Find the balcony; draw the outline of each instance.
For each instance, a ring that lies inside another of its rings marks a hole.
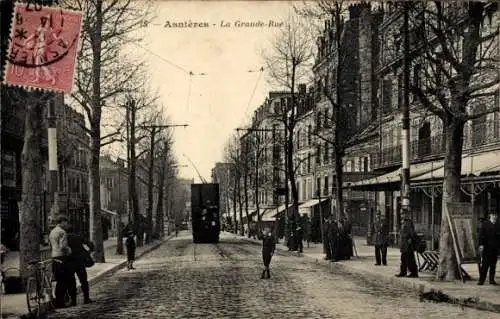
[[[464,151],[475,150],[487,147],[491,147],[496,145],[500,145],[500,121],[496,119],[473,123],[464,129]],[[445,151],[445,141],[443,133],[438,135],[411,141],[410,146],[410,161],[415,162],[438,159],[443,156]],[[372,163],[374,169],[380,169],[400,165],[402,160],[401,153],[401,145],[397,145],[384,148],[381,150],[374,150]]]

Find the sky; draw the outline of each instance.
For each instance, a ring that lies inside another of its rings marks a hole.
[[[276,88],[272,86],[267,75],[258,71],[264,64],[261,53],[263,49],[268,48],[270,39],[279,30],[279,26],[269,26],[269,20],[275,21],[275,25],[285,21],[293,9],[291,2],[281,1],[157,1],[157,19],[143,30],[144,40],[139,46],[134,46],[129,54],[145,60],[148,65],[152,88],[158,90],[161,103],[171,120],[171,124],[188,124],[186,128],[174,128],[174,151],[179,165],[188,167],[179,167],[179,177],[200,180],[192,162],[206,180],[210,181],[212,169],[216,163],[223,160],[224,147],[231,136],[237,133],[235,129],[249,122],[254,110],[263,103],[269,91]],[[208,27],[201,28],[187,27],[174,27],[175,22],[208,22]],[[265,26],[257,27],[236,26],[237,21],[251,22],[262,21]],[[221,27],[222,22],[229,23],[229,27]],[[189,76],[190,70],[195,75]]]

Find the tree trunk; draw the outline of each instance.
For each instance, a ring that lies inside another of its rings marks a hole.
[[[461,202],[461,191],[460,186],[463,140],[463,135],[464,123],[449,118],[444,122],[445,127],[446,149],[445,153],[444,166],[443,194],[442,201],[442,216],[439,248],[440,254],[438,271],[436,275],[439,280],[454,280],[460,278],[459,268],[456,258],[450,229],[447,218],[448,210],[447,203],[457,202]]]
[[[132,109],[130,109],[130,167],[129,184],[129,194],[131,206],[131,218],[133,225],[133,229],[137,237],[137,246],[139,247],[143,245],[143,241],[141,219],[139,215],[138,198],[136,181],[137,161],[135,149],[136,139],[136,114],[137,116],[136,101],[131,101],[128,106]]]
[[[243,218],[243,207],[241,191],[240,178],[238,178],[238,184],[237,182],[238,192],[239,209],[240,225],[240,235],[243,236],[244,236],[244,230],[242,218]]]
[[[147,209],[146,240],[146,244],[151,243],[151,238],[153,227],[153,221],[152,217],[153,207],[153,198],[154,176],[154,159],[155,139],[156,131],[154,126],[152,130],[150,142],[151,147],[150,152],[149,164],[148,179],[148,205]]]
[[[343,165],[342,161],[343,153],[339,146],[336,145],[334,146],[335,150],[335,181],[336,186],[335,190],[336,194],[337,218],[338,219],[345,218],[343,217],[350,218],[344,213],[343,192],[343,169],[342,165]]]
[[[41,123],[42,115],[40,103],[29,103],[26,105],[24,141],[21,160],[22,168],[22,207],[19,207],[20,215],[20,267],[21,277],[26,278],[30,275],[27,270],[27,264],[32,261],[40,261],[40,237],[41,233],[40,224],[41,199],[42,189],[41,178],[42,174],[41,170],[43,161],[41,156],[40,147],[42,127]]]
[[[100,147],[101,97],[101,89],[100,85],[101,75],[101,36],[103,20],[102,5],[102,0],[96,0],[96,23],[94,26],[94,31],[91,36],[93,57],[92,64],[92,117],[90,121],[91,128],[90,143],[89,183],[90,215],[91,239],[94,243],[95,247],[94,258],[97,263],[105,263],[103,239],[103,233],[101,216],[100,189],[100,174],[99,169]]]
[[[246,165],[246,167],[243,179],[244,179],[244,183],[245,209],[245,213],[247,221],[247,228],[249,231],[250,227],[249,209],[248,188],[248,168]],[[250,237],[250,233],[248,230],[248,237]]]
[[[255,176],[256,180],[255,187],[255,193],[256,203],[257,217],[257,221],[261,221],[259,197],[259,158],[260,154],[258,149],[257,152],[255,163]],[[256,147],[259,148],[260,146],[259,140]]]
[[[123,239],[124,235],[124,229],[125,225],[121,222],[121,212],[119,212],[118,217],[119,217],[119,221],[117,235],[117,241],[116,254],[119,255],[123,255],[124,251]]]
[[[162,162],[161,167],[159,179],[159,187],[157,204],[156,217],[155,230],[154,232],[155,236],[160,237],[158,238],[163,238],[164,234],[162,233],[162,229],[161,225],[163,224],[163,202],[165,178],[165,159],[163,159],[163,164]]]
[[[233,231],[236,235],[237,233],[238,228],[237,209],[237,200],[238,196],[237,191],[237,180],[235,177],[235,182],[233,190],[233,210],[234,226]]]

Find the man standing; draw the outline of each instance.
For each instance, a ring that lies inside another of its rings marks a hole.
[[[387,266],[387,250],[389,238],[388,237],[389,234],[388,227],[385,216],[381,215],[379,211],[377,211],[375,223],[375,249],[376,265],[378,266],[382,264]]]
[[[76,282],[67,257],[71,254],[71,250],[68,244],[67,230],[69,226],[68,220],[66,216],[61,215],[56,218],[57,225],[53,228],[49,235],[49,237],[51,248],[51,256],[53,260],[52,266],[54,277],[56,281],[55,296],[55,307],[60,308],[64,307],[64,300],[65,294],[75,288]]]
[[[400,242],[401,262],[399,275],[398,273],[395,277],[406,277],[408,269],[410,273],[408,277],[414,278],[418,278],[418,271],[417,267],[414,253],[415,247],[414,243],[416,235],[412,222],[409,217],[404,217],[399,236]]]
[[[479,232],[479,249],[482,259],[480,267],[480,277],[478,285],[483,285],[488,271],[489,269],[489,283],[493,285],[497,285],[495,278],[496,265],[499,253],[500,245],[500,226],[497,220],[497,216],[496,212],[491,212],[489,215],[489,219],[483,222]]]
[[[275,250],[276,244],[274,237],[271,232],[269,228],[265,228],[264,231],[262,251],[262,255],[264,267],[265,267],[262,273],[261,278],[261,279],[270,278],[270,273],[269,266],[273,255]]]
[[[331,225],[329,217],[324,220],[323,229],[323,237],[325,238],[322,238],[323,241],[323,245],[326,256],[325,255],[325,260],[331,260],[331,253],[329,236]]]
[[[89,296],[89,284],[88,284],[86,267],[89,267],[88,262],[88,258],[91,258],[89,251],[84,247],[84,245],[88,247],[92,252],[94,249],[94,244],[79,234],[75,233],[70,229],[68,236],[68,244],[71,249],[71,253],[68,259],[72,269],[72,278],[76,274],[78,278],[81,285],[81,289],[84,297],[84,303],[87,304],[92,302]],[[76,305],[77,295],[77,291],[76,286],[68,292],[71,298],[72,305]]]
[[[301,253],[303,252],[303,242],[304,232],[301,226],[302,225],[299,225],[296,230],[296,244],[298,252]]]

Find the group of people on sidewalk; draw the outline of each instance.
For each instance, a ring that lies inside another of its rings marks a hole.
[[[493,285],[497,284],[495,280],[496,265],[500,251],[500,225],[497,221],[497,212],[490,212],[489,219],[482,222],[479,231],[480,273],[478,285],[483,285],[489,270],[489,283]],[[415,256],[416,252],[422,253],[426,248],[426,242],[420,239],[410,217],[405,215],[402,219],[402,224],[399,232],[400,270],[395,276],[402,277],[418,278],[418,268]],[[351,234],[351,225],[347,219],[335,221],[330,217],[325,220],[324,227],[324,240],[323,245],[326,255],[325,259],[333,261],[350,259],[353,255],[353,242]],[[390,243],[389,230],[389,224],[384,214],[377,211],[373,228],[375,255],[375,266],[387,265],[387,250]],[[266,228],[264,232],[263,243],[263,260],[265,268],[262,274],[262,278],[269,277],[269,265],[276,246],[275,240],[270,230]],[[303,252],[304,231],[301,226],[297,226],[290,234],[287,244],[289,251]]]
[[[76,305],[77,301],[77,292],[75,274],[80,282],[84,298],[84,303],[92,303],[89,294],[89,287],[86,268],[91,267],[94,263],[89,252],[94,250],[94,246],[92,242],[85,239],[85,237],[72,231],[71,227],[66,216],[61,215],[56,218],[56,225],[50,232],[49,237],[51,249],[52,265],[53,274],[56,281],[55,296],[55,302],[54,306],[57,308],[62,308],[66,306],[65,301],[66,294],[69,294],[72,306]]]
[[[325,238],[323,245],[324,245],[324,250],[326,254],[325,260],[335,261],[342,260],[349,260],[353,255],[353,240],[351,234],[352,226],[348,219],[343,218],[336,221],[330,216],[325,220],[323,233]]]
[[[55,293],[55,308],[63,308],[67,306],[65,296],[68,294],[70,298],[70,305],[74,307],[77,303],[77,291],[75,274],[80,282],[85,304],[91,303],[87,270],[85,269],[91,267],[95,264],[91,254],[94,249],[94,244],[88,240],[82,234],[74,233],[66,215],[60,215],[55,219],[56,225],[51,231],[49,235],[51,249],[52,265],[53,274],[56,282]],[[136,246],[133,231],[128,231],[125,244],[127,249],[127,265],[129,270],[134,269],[133,264],[135,257],[135,252]]]

